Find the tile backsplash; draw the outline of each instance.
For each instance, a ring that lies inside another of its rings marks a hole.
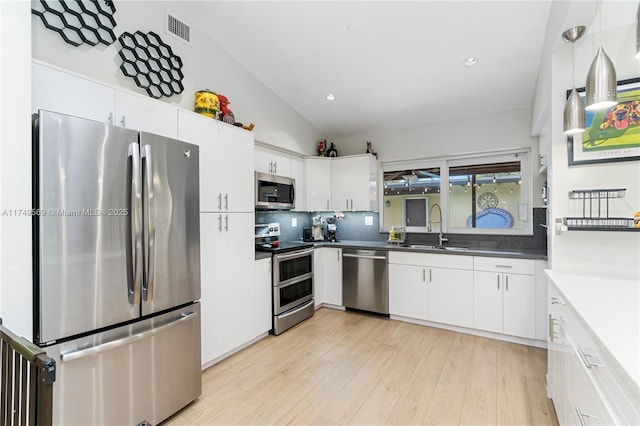
[[[449,239],[448,245],[490,249],[497,248],[516,250],[536,251],[545,254],[547,253],[547,241],[546,228],[540,225],[546,225],[546,208],[533,208],[533,236],[503,235],[478,235],[445,233]],[[386,241],[388,234],[379,232],[379,212],[343,212],[344,217],[336,221],[337,229],[336,233],[338,240],[381,241]],[[302,239],[303,228],[311,226],[311,218],[318,215],[326,219],[334,215],[334,211],[318,212],[257,211],[255,215],[255,223],[261,223],[280,222],[281,233],[280,240],[285,241],[298,241]],[[437,233],[408,233],[406,237],[407,242],[413,244],[437,244]],[[293,227],[294,218],[296,223]]]

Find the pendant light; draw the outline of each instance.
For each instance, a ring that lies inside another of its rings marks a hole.
[[[574,43],[584,35],[586,28],[585,26],[576,26],[567,30],[562,33],[562,39],[567,42],[571,43],[572,85],[572,90],[566,102],[564,110],[564,134],[575,134],[585,132],[585,106],[575,87],[575,76]]]
[[[617,104],[617,87],[616,72],[612,62],[606,54],[601,46],[600,46],[587,75],[586,86],[586,110],[591,111],[599,110],[609,108]],[[602,11],[601,4],[599,4],[600,38],[602,31]]]

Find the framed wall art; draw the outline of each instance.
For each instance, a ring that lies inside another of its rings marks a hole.
[[[585,124],[585,133],[568,136],[568,166],[576,165],[640,160],[640,78],[619,81],[617,85],[617,98],[618,104],[611,108],[599,111],[586,111]],[[576,89],[583,100],[585,99],[585,88]],[[567,98],[571,91],[567,90]]]

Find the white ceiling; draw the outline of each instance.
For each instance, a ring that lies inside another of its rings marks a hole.
[[[339,138],[377,129],[410,127],[438,121],[463,120],[467,117],[530,107],[534,91],[551,3],[547,0],[529,1],[288,1],[213,1],[179,2],[185,19],[205,32],[248,70],[330,138]],[[475,68],[465,68],[462,62],[472,55],[480,60]],[[324,97],[329,93],[335,94],[336,100],[330,103]]]

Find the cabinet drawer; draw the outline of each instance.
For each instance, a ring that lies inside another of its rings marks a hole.
[[[456,255],[423,253],[417,253],[390,251],[389,254],[389,263],[420,266],[431,267],[435,267],[473,270],[473,256]]]
[[[481,271],[498,272],[522,274],[535,275],[535,261],[530,259],[503,258],[499,257],[488,257],[474,256],[474,270]]]
[[[599,342],[573,310],[569,309],[565,318],[566,326],[569,331],[576,359],[580,362],[584,372],[614,410],[615,414],[621,417],[616,423],[627,424],[640,424],[640,417],[638,409],[640,402],[638,394],[625,386],[628,380],[624,375],[620,374],[615,360],[611,358],[608,351],[604,350]]]

